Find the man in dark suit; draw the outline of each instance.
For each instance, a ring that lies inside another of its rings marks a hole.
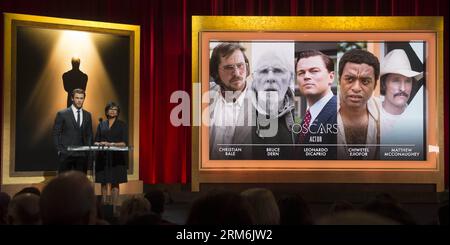
[[[58,152],[58,157],[59,165],[58,172],[60,173],[71,170],[76,170],[87,173],[88,162],[92,160],[90,152],[71,152],[67,151],[67,146],[73,146],[92,145],[93,138],[91,114],[82,108],[86,95],[84,90],[80,89],[74,89],[72,92],[72,105],[66,109],[62,110],[57,113],[53,129],[53,138],[55,146]]]
[[[297,78],[301,94],[306,97],[307,105],[307,110],[305,116],[300,125],[301,127],[297,130],[299,137],[297,137],[297,142],[302,145],[299,149],[300,159],[336,159],[337,125],[337,101],[336,97],[331,90],[331,86],[334,80],[334,63],[328,56],[317,50],[307,50],[300,53],[296,68]]]

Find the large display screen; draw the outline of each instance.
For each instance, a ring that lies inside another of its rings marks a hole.
[[[435,183],[437,191],[443,189],[444,170],[443,101],[443,18],[437,17],[323,17],[193,16],[192,33],[193,124],[192,187],[196,191],[202,183]]]
[[[426,68],[426,42],[422,40],[408,41],[385,41],[381,42],[365,41],[309,41],[215,40],[209,42],[209,159],[214,160],[393,160],[426,160],[426,107],[426,80],[423,75]]]
[[[429,127],[436,123],[437,107],[433,100],[437,92],[436,59],[436,37],[433,33],[413,32],[325,32],[321,33],[271,32],[205,32],[200,35],[199,77],[201,86],[201,168],[208,169],[403,169],[428,168],[435,163],[434,153],[436,142],[436,127]]]

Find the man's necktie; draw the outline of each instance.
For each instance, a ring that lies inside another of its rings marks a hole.
[[[80,110],[79,108],[77,111],[77,125],[81,127],[80,111]]]
[[[307,133],[308,135],[311,118],[311,115],[309,110],[307,110],[305,117],[303,121],[303,122],[300,135],[300,143],[304,143],[306,138]]]

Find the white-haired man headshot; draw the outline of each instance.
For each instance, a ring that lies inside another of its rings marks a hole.
[[[291,129],[294,122],[294,92],[292,88],[294,83],[294,59],[289,59],[289,56],[282,52],[275,52],[275,50],[270,50],[265,52],[256,60],[253,75],[252,92],[254,92],[253,103],[256,109],[256,125],[255,129],[256,131],[253,135],[253,144],[292,144],[292,146],[284,146],[279,155],[277,153],[277,159],[288,159],[293,157],[293,145],[295,142],[295,136]],[[256,153],[256,158],[265,158],[267,149],[263,149],[264,152]]]

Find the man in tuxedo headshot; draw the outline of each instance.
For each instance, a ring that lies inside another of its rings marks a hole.
[[[60,173],[71,170],[75,170],[80,171],[86,174],[87,172],[88,163],[91,159],[89,152],[69,152],[67,149],[68,146],[75,146],[92,145],[93,138],[91,114],[82,108],[86,95],[84,89],[73,89],[71,98],[72,100],[72,106],[62,110],[57,113],[53,129],[53,140],[58,153],[58,164],[59,162],[58,172]]]
[[[306,50],[300,52],[296,66],[296,75],[301,95],[306,98],[307,106],[306,114],[301,123],[301,127],[298,131],[299,137],[296,137],[296,141],[300,144],[336,144],[337,134],[337,99],[331,90],[331,86],[334,80],[335,75],[334,68],[334,63],[332,59],[318,50]],[[315,159],[332,159],[336,158],[336,146],[326,146],[327,152],[324,151],[323,154],[308,154],[305,147],[301,147],[299,154],[309,159],[308,155],[312,156]]]

